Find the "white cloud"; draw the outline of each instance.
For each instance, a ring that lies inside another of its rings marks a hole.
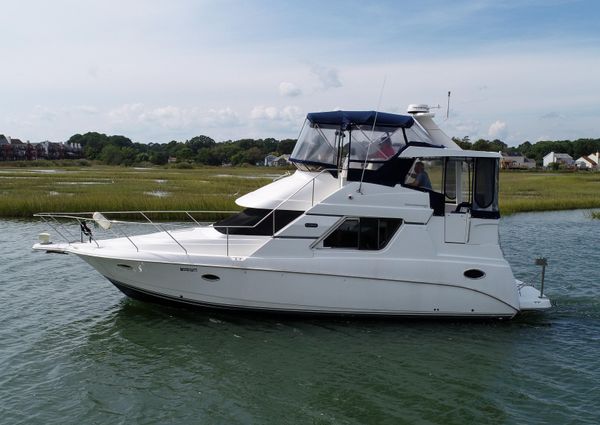
[[[279,92],[281,96],[292,97],[296,97],[302,94],[302,90],[299,88],[294,84],[290,82],[281,82],[279,85]]]
[[[204,110],[198,107],[182,107],[170,105],[153,108],[149,108],[139,102],[132,104],[125,104],[111,110],[108,114],[110,120],[115,124],[122,126],[143,124],[173,130],[188,130],[204,127],[228,127],[239,126],[241,121],[237,113],[230,108]]]
[[[303,118],[303,115],[298,107],[294,106],[286,106],[280,109],[272,106],[255,106],[250,113],[250,117],[252,120],[273,121],[278,121],[297,122],[298,120]]]
[[[253,120],[272,120],[277,119],[279,112],[276,107],[255,106],[252,110],[249,117]]]
[[[339,71],[335,68],[323,66],[317,64],[313,64],[310,69],[312,74],[313,74],[318,78],[321,88],[325,90],[332,88],[343,87],[339,77]]]
[[[287,106],[279,108],[272,106],[255,106],[250,113],[250,123],[253,128],[260,131],[261,134],[267,133],[271,137],[281,138],[297,136],[300,127],[305,116],[304,112],[298,106]]]
[[[140,121],[140,114],[143,114],[144,105],[140,103],[135,103],[131,104],[125,104],[111,110],[108,113],[109,120],[115,123],[132,123]]]
[[[493,138],[496,139],[505,139],[507,135],[507,124],[504,122],[498,120],[493,123],[490,126],[488,131],[488,135]]]
[[[188,126],[190,121],[193,120],[197,112],[195,109],[184,109],[170,105],[156,108],[141,113],[138,117],[140,121],[145,122],[154,123],[162,127],[172,129],[179,129]]]
[[[210,109],[205,116],[201,120],[204,125],[210,127],[217,127],[226,126],[230,127],[234,126],[238,126],[242,124],[239,115],[234,111],[228,107],[223,109]]]

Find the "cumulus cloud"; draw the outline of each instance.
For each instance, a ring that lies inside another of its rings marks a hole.
[[[277,108],[270,106],[271,107],[259,106],[255,106],[252,110],[250,114],[250,118],[254,120],[273,120],[278,118],[279,112]]]
[[[496,139],[501,139],[506,138],[507,134],[507,124],[504,122],[498,120],[493,123],[490,126],[488,131],[488,135]]]
[[[235,111],[228,107],[223,109],[210,109],[202,119],[202,123],[206,126],[213,127],[237,126],[241,125],[241,121],[239,115]]]
[[[255,106],[250,113],[250,118],[251,124],[256,128],[260,128],[262,132],[264,130],[273,135],[280,135],[277,137],[289,137],[293,134],[296,134],[305,116],[299,107],[295,106],[286,106],[282,108],[278,108],[273,106]]]
[[[296,97],[302,94],[302,92],[300,88],[299,88],[294,84],[290,82],[281,82],[279,85],[279,92],[281,96],[290,97]]]
[[[118,124],[136,124],[143,123],[147,125],[150,124],[160,127],[174,130],[191,128],[200,126],[209,127],[235,126],[240,125],[240,120],[238,114],[230,108],[204,110],[197,107],[181,107],[170,105],[153,108],[149,108],[140,103],[122,105],[110,111],[108,115],[112,122]]]
[[[325,90],[332,88],[338,88],[343,86],[340,80],[338,70],[334,68],[315,64],[311,66],[311,73],[315,75],[319,81],[321,88]]]
[[[146,122],[153,123],[165,128],[174,129],[182,128],[189,125],[190,121],[194,120],[196,113],[196,109],[185,109],[170,105],[165,106],[152,109],[142,112],[137,118],[142,122]]]
[[[280,109],[272,106],[255,106],[250,113],[250,117],[252,120],[273,121],[290,121],[295,122],[303,118],[303,116],[299,108],[295,106],[286,106]]]
[[[115,123],[123,123],[140,122],[140,114],[142,114],[144,109],[144,105],[140,103],[134,103],[132,104],[127,104],[121,105],[113,109],[108,112],[108,116],[111,121]]]

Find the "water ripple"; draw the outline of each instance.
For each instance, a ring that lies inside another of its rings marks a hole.
[[[39,223],[23,221],[0,221],[0,305],[0,422],[14,424],[224,423],[231,424],[262,423],[413,424],[597,423],[596,403],[600,398],[600,359],[600,287],[598,273],[581,272],[600,263],[597,241],[587,236],[598,233],[599,223],[578,212],[523,214],[502,219],[501,235],[504,252],[518,276],[529,277],[538,273],[531,260],[540,254],[549,258],[546,288],[556,307],[543,315],[527,315],[510,322],[309,320],[280,319],[191,311],[150,305],[127,299],[85,264],[72,257],[34,253],[29,248],[36,234],[47,229]]]

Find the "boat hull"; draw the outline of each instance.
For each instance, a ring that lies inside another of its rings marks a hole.
[[[197,307],[282,313],[328,315],[379,316],[491,317],[511,318],[519,311],[508,303],[489,294],[452,283],[443,284],[385,279],[379,279],[310,272],[294,272],[230,266],[214,266],[132,261],[79,255],[128,296],[148,301],[173,303]]]

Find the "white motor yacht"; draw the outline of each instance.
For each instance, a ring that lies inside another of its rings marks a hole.
[[[371,111],[337,111],[308,114],[290,159],[298,170],[236,200],[242,211],[210,225],[200,225],[194,212],[184,212],[193,225],[175,230],[151,219],[149,212],[138,212],[155,231],[144,234],[133,234],[131,225],[113,213],[37,214],[65,239],[64,243],[50,242],[48,234],[42,234],[35,250],[78,255],[129,297],[209,308],[294,313],[388,316],[490,317],[510,318],[521,312],[551,308],[550,300],[534,287],[516,280],[499,244],[498,227],[499,222],[498,193],[499,153],[461,150],[435,123],[427,105],[410,105],[408,116]],[[79,233],[75,235],[63,221],[73,220]]]

